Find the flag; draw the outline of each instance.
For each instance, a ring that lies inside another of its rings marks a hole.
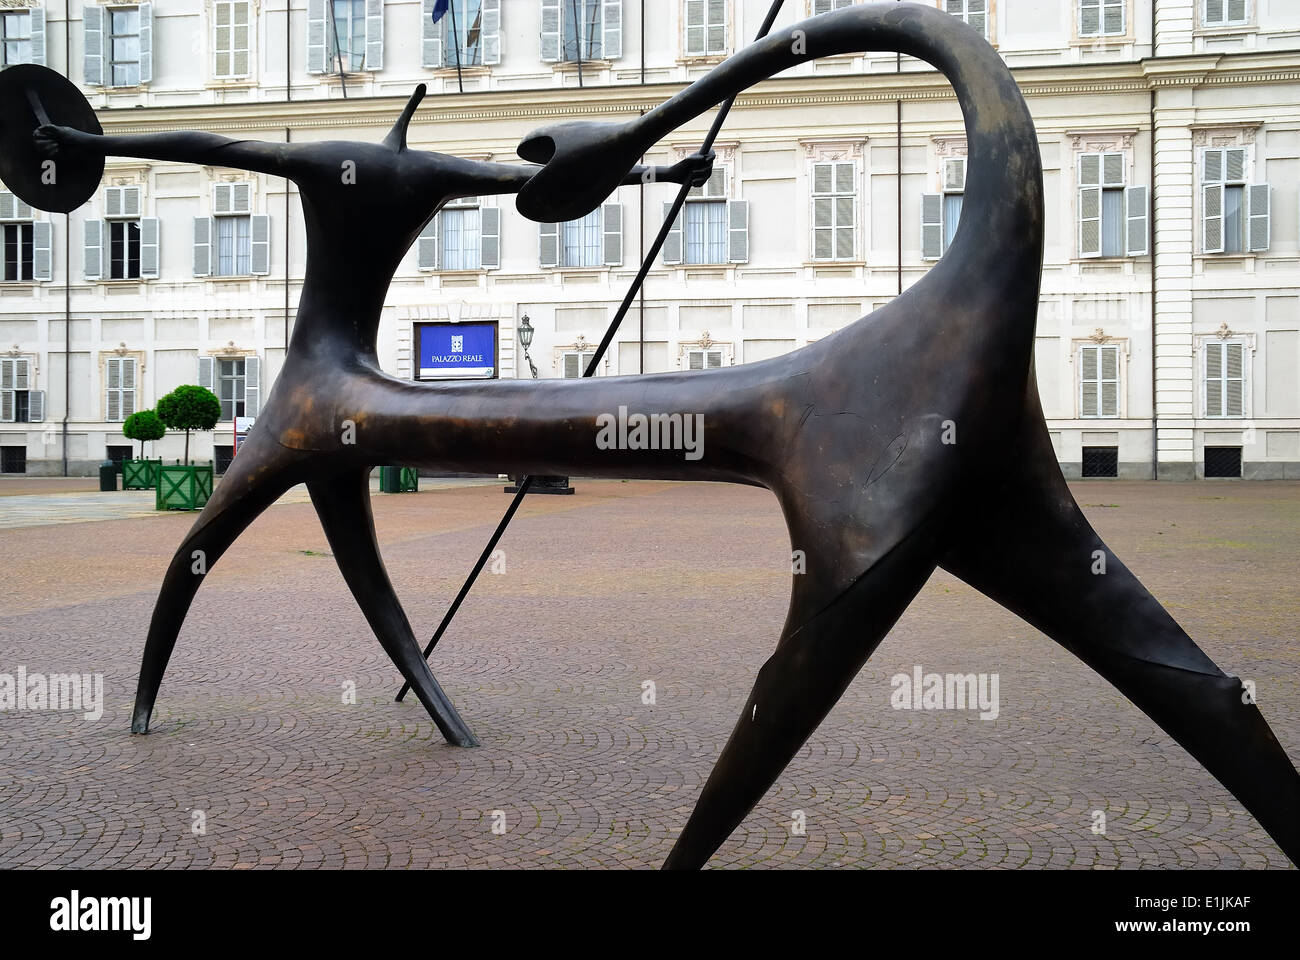
[[[437,23],[448,11],[451,0],[435,0],[432,16],[433,22]]]

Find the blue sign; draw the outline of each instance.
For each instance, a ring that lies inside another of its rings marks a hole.
[[[415,329],[418,379],[494,378],[497,373],[497,342],[498,328],[496,322],[433,322],[416,324]]]

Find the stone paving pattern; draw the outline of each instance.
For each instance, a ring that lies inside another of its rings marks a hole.
[[[471,751],[445,746],[417,701],[392,702],[399,680],[346,591],[309,504],[288,501],[271,508],[209,575],[178,643],[148,737],[128,734],[136,671],[154,595],[169,556],[193,518],[182,514],[24,527],[0,531],[0,671],[103,672],[107,708],[98,723],[61,711],[0,713],[0,867],[657,867],[671,848],[784,620],[790,547],[774,497],[762,490],[720,485],[578,480],[577,497],[530,497],[505,538],[506,573],[485,575],[432,659],[434,670],[484,745]],[[826,721],[711,863],[715,867],[1184,868],[1289,867],[1285,857],[1234,799],[1146,717],[1068,653],[948,574],[937,572]],[[1296,641],[1300,483],[1074,483],[1074,491],[1105,538],[1223,668],[1256,681],[1260,706],[1293,759],[1300,759],[1300,642]],[[509,500],[495,484],[374,498],[377,524],[391,574],[422,639],[429,635]],[[1000,718],[982,722],[974,712],[892,710],[890,678],[919,664],[928,672],[999,673]],[[1092,833],[1093,810],[1106,811],[1106,834]],[[794,810],[805,811],[806,835],[791,833]],[[642,703],[644,680],[656,683],[656,703]],[[344,683],[356,683],[356,704],[343,703]],[[205,833],[194,833],[194,810],[205,815]],[[507,832],[491,831],[502,810]]]

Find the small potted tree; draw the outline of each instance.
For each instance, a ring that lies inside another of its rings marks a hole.
[[[122,464],[123,489],[154,489],[157,485],[158,469],[161,464],[161,459],[148,460],[144,456],[144,446],[146,442],[160,440],[165,434],[166,426],[154,410],[143,410],[132,414],[124,422],[122,432],[124,437],[141,442],[140,459],[124,460]]]
[[[213,466],[194,466],[189,463],[189,435],[192,430],[212,430],[221,417],[221,402],[209,389],[196,385],[182,385],[158,401],[157,414],[168,429],[185,430],[185,464],[161,465],[159,469],[156,500],[156,509],[175,509],[194,510],[203,507],[211,495],[213,487]]]

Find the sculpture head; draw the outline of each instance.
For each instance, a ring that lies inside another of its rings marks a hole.
[[[538,129],[521,141],[517,151],[522,159],[544,166],[518,193],[516,205],[520,213],[535,222],[554,223],[581,218],[596,208],[611,195],[649,146],[634,125],[636,121],[621,123],[579,121],[552,125]]]

